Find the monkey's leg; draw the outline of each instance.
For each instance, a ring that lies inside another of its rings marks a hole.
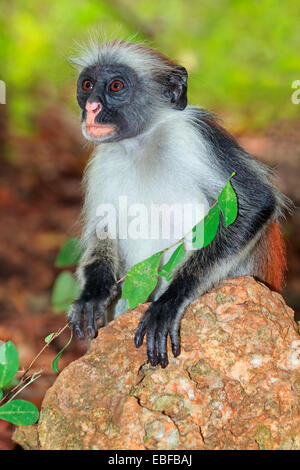
[[[246,199],[240,198],[239,214],[235,222],[227,228],[221,219],[217,235],[211,244],[200,250],[193,251],[183,263],[175,275],[174,279],[160,298],[153,302],[138,325],[135,337],[135,347],[141,347],[145,334],[147,338],[147,352],[150,363],[155,366],[160,363],[162,367],[166,367],[168,363],[167,348],[167,337],[170,336],[172,351],[175,357],[180,354],[180,341],[179,332],[181,319],[187,306],[195,299],[207,291],[221,280],[226,278],[233,270],[243,262],[261,235],[262,231],[274,213],[275,207],[275,199],[269,188],[262,188],[260,205],[250,207]]]
[[[138,326],[135,336],[135,343],[136,347],[141,347],[145,334],[147,337],[147,354],[151,365],[161,364],[162,367],[166,367],[168,363],[167,348],[167,336],[170,336],[173,355],[176,357],[180,354],[180,341],[179,332],[181,319],[187,306],[197,297],[197,293],[200,293],[200,280],[196,275],[188,274],[187,269],[183,269],[172,282],[165,292],[161,296],[160,298],[153,302],[144,315]]]
[[[105,319],[106,309],[116,296],[118,291],[116,275],[118,262],[117,255],[117,251],[113,241],[108,239],[104,240],[94,240],[85,252],[79,266],[77,273],[82,286],[82,291],[80,296],[71,306],[68,313],[69,324],[78,338],[83,339],[86,333],[90,338],[96,337],[98,329],[105,324]]]

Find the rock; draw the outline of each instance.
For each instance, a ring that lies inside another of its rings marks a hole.
[[[191,304],[184,317],[181,328],[182,352],[178,358],[173,358],[169,349],[169,366],[165,369],[146,364],[146,348],[134,349],[133,338],[138,322],[147,305],[125,313],[100,331],[97,339],[93,341],[87,354],[64,369],[46,395],[43,404],[38,428],[40,449],[296,449],[300,449],[300,338],[291,308],[287,307],[282,297],[249,276],[227,279],[219,286]]]
[[[28,426],[18,426],[15,431],[13,435],[13,438],[14,442],[22,447],[26,450],[37,450],[39,447],[38,443],[38,439],[37,426],[35,425],[32,425]]]

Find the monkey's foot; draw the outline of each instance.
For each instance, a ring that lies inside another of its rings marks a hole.
[[[151,305],[144,315],[138,326],[135,336],[135,346],[140,347],[143,343],[144,337],[146,334],[147,351],[148,359],[152,366],[160,364],[163,369],[168,365],[167,344],[167,337],[170,336],[173,355],[176,357],[180,354],[180,338],[179,334],[180,322],[180,316],[178,319],[178,315],[174,315],[174,304],[170,302],[160,303],[159,300],[151,304]]]
[[[79,299],[72,304],[68,312],[68,318],[69,324],[77,338],[83,339],[87,336],[92,339],[96,337],[98,333],[98,329],[105,325],[105,315],[106,307],[117,294],[118,289],[116,285],[112,285],[107,291],[107,295],[105,300],[103,300],[103,296],[96,298],[88,298],[84,290]]]
[[[103,302],[98,302],[95,300],[91,300],[86,302],[80,299],[72,304],[68,312],[68,318],[69,324],[77,338],[84,339],[86,335],[91,338],[95,338],[98,333],[98,329],[104,326],[105,320]]]

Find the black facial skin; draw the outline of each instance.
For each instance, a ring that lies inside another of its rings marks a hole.
[[[101,103],[102,109],[100,113],[95,117],[95,122],[101,124],[111,124],[116,126],[116,132],[111,136],[105,137],[105,142],[116,141],[135,136],[143,131],[148,120],[149,110],[150,103],[147,102],[146,83],[142,83],[138,78],[136,73],[128,67],[123,65],[105,66],[99,66],[97,65],[83,69],[79,77],[77,87],[77,98],[79,105],[82,109],[82,119],[85,120],[86,116],[86,112],[85,107],[87,100]],[[124,86],[118,91],[111,91],[110,86],[113,80],[119,80],[123,82]],[[82,87],[85,80],[90,80],[93,84],[93,89],[85,91]]]
[[[77,101],[82,110],[82,120],[86,120],[86,112],[85,108],[87,100],[101,103],[102,109],[95,119],[95,123],[115,125],[116,130],[113,134],[97,140],[108,142],[117,141],[136,136],[145,131],[153,119],[155,105],[160,99],[160,104],[164,103],[168,106],[181,110],[186,107],[187,75],[186,71],[183,67],[175,66],[174,71],[157,77],[139,78],[135,71],[128,66],[115,64],[113,65],[95,65],[84,69],[80,74],[77,85]],[[151,80],[156,81],[162,89],[159,97],[151,95]],[[111,91],[110,86],[113,80],[123,81],[124,87],[118,91]],[[83,83],[87,80],[91,81],[93,85],[92,90],[83,90]]]

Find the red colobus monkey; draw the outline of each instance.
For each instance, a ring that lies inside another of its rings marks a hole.
[[[126,195],[129,203],[141,203],[148,207],[152,204],[190,203],[203,205],[208,211],[233,171],[237,173],[231,181],[238,198],[238,215],[234,223],[226,229],[222,219],[215,240],[202,250],[188,251],[169,284],[162,280],[151,296],[152,303],[140,322],[135,335],[135,346],[140,347],[146,334],[148,360],[151,364],[165,367],[168,363],[166,336],[170,336],[173,355],[178,356],[180,352],[180,321],[188,304],[221,280],[229,276],[250,275],[262,281],[275,290],[281,291],[286,266],[282,239],[278,221],[289,201],[271,184],[268,170],[240,147],[233,137],[225,131],[207,111],[187,104],[187,71],[162,54],[145,45],[120,41],[113,41],[90,47],[76,62],[81,70],[78,80],[77,99],[82,112],[82,131],[85,138],[97,144],[85,176],[86,191],[84,209],[84,226],[82,241],[85,251],[77,272],[82,286],[82,294],[71,307],[68,314],[69,322],[78,338],[95,337],[99,326],[103,324],[107,309],[114,303],[116,317],[124,308],[124,302],[115,300],[119,291],[117,282],[133,265],[170,245],[172,241],[163,239],[144,239],[138,240],[99,236],[96,231],[98,221],[97,208],[100,204],[113,204],[118,211],[118,197]]]

